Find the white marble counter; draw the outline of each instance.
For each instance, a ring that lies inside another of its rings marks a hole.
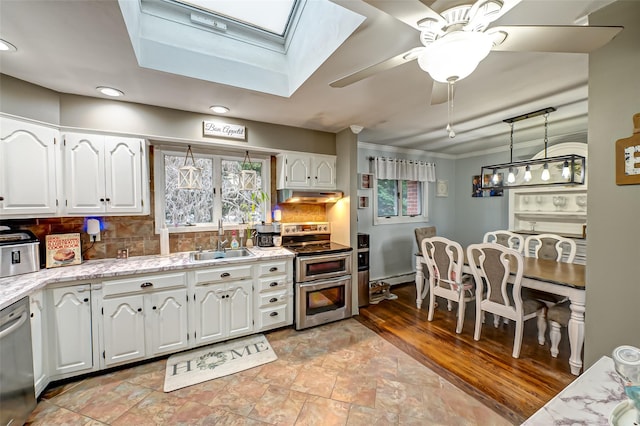
[[[615,372],[613,360],[605,355],[532,416],[522,424],[528,426],[575,425],[609,425],[609,416],[617,405],[621,402],[627,400],[622,383]]]
[[[49,284],[74,281],[99,279],[129,275],[144,274],[176,270],[184,270],[222,265],[257,260],[288,258],[293,258],[296,254],[284,248],[266,249],[255,247],[248,250],[255,256],[236,258],[225,258],[196,262],[189,260],[189,252],[177,253],[164,256],[156,255],[131,257],[127,259],[110,259],[86,261],[79,265],[45,269],[34,273],[19,275],[0,279],[0,309],[5,307]]]

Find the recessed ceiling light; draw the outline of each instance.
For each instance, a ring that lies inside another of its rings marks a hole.
[[[217,105],[213,105],[215,106],[211,106],[210,108],[214,113],[223,114],[224,114],[230,111],[228,107]]]
[[[5,40],[1,39],[0,40],[0,51],[17,51],[17,48],[12,44]]]
[[[117,97],[124,96],[124,92],[121,91],[117,89],[104,86],[100,86],[95,89],[106,96]]]

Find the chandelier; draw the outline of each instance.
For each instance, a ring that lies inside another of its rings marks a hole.
[[[571,154],[551,157],[547,157],[548,139],[548,115],[557,109],[553,107],[548,107],[540,110],[502,120],[511,126],[510,137],[510,162],[481,167],[481,176],[491,175],[491,179],[482,180],[482,189],[506,189],[520,187],[528,187],[554,185],[575,185],[584,184],[586,172],[586,158],[576,154]],[[536,117],[544,114],[544,158],[519,161],[513,161],[513,145],[514,123],[530,118]]]

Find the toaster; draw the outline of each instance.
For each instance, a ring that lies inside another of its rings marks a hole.
[[[4,230],[0,232],[0,278],[10,276],[38,271],[40,267],[39,241],[32,232],[25,230]]]

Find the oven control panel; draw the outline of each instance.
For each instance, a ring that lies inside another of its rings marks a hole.
[[[305,223],[290,223],[282,224],[282,235],[294,236],[307,235],[330,234],[330,224],[327,222],[307,222]]]

